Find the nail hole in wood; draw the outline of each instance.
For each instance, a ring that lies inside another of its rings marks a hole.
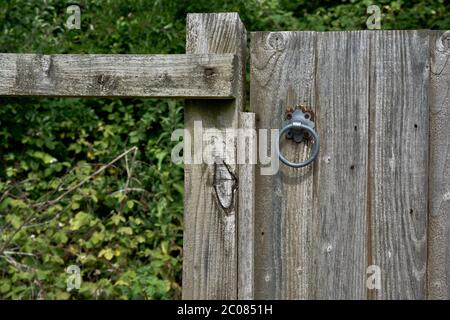
[[[204,73],[206,77],[209,77],[213,75],[215,71],[214,70],[213,68],[205,68]]]

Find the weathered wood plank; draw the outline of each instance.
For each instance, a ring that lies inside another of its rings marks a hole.
[[[110,97],[151,97],[229,99],[235,97],[238,79],[234,76],[238,66],[233,54],[140,55],[48,55],[26,54],[0,54],[0,96],[47,96]]]
[[[310,293],[314,299],[366,299],[367,237],[367,157],[368,153],[369,53],[369,33],[361,32],[317,33],[316,90],[316,119],[318,132],[321,138],[321,150],[319,159],[315,162],[314,183],[313,237],[312,244],[314,248],[310,264],[316,266],[312,275],[316,279]]]
[[[381,268],[381,290],[373,290],[373,299],[424,299],[426,294],[427,238],[428,164],[428,115],[429,63],[429,37],[427,31],[384,31],[374,32],[371,40],[370,113],[369,149],[370,173],[369,183],[370,201],[369,213],[371,224],[371,254],[369,263],[377,265]]]
[[[314,267],[311,263],[313,231],[313,165],[300,169],[294,169],[281,165],[280,170],[274,167],[274,175],[260,175],[263,166],[259,165],[256,174],[256,236],[255,294],[257,299],[295,299],[310,298]],[[315,32],[254,32],[251,38],[251,108],[257,115],[257,129],[279,129],[287,109],[301,103],[307,105],[313,112],[316,108],[315,97]],[[281,149],[288,159],[298,161],[306,157],[310,147],[303,144],[298,145],[289,141],[282,145]],[[259,149],[259,153],[270,155],[274,148],[271,144],[271,152]],[[277,161],[277,156],[273,155],[272,161]],[[266,174],[271,172],[266,167]]]
[[[226,163],[222,156],[217,156],[214,165],[202,164],[185,164],[184,252],[183,271],[183,299],[236,299],[238,292],[236,229],[237,202],[236,187],[237,166],[233,163]],[[213,128],[219,131],[229,128],[238,128],[239,113],[242,109],[244,89],[246,31],[237,13],[222,13],[218,14],[189,14],[187,20],[187,53],[230,53],[238,55],[237,68],[240,72],[235,72],[235,85],[236,99],[232,101],[220,100],[187,100],[185,108],[185,126],[193,137],[194,121],[202,121],[203,128]],[[236,143],[226,145],[226,154],[236,155]],[[220,148],[220,142],[207,144],[208,146]],[[190,150],[185,146],[185,151]]]
[[[255,170],[257,151],[256,129],[255,113],[240,112],[239,126],[240,132],[238,138],[238,149],[237,153],[239,166],[239,189],[237,231],[238,229],[238,299],[251,300],[255,298],[254,293],[254,268],[255,264],[254,257],[255,229]]]
[[[436,30],[433,34],[431,45],[431,76],[430,99],[430,171],[429,175],[430,183],[429,217],[428,256],[428,299],[450,299],[450,30],[445,33]]]
[[[315,111],[317,128],[322,138],[321,155],[312,168],[292,169],[282,166],[275,176],[256,175],[256,239],[255,294],[257,298],[382,299],[410,299],[426,297],[428,169],[428,139],[429,35],[426,31],[394,31],[314,33],[309,32],[253,33],[251,48],[251,106],[257,117],[257,128],[279,128],[286,108],[301,103]],[[379,266],[381,270],[381,289],[369,291],[366,285],[366,268],[371,265]],[[305,158],[307,149],[304,145],[294,146],[290,140],[280,147],[289,159],[297,160]],[[437,230],[436,246],[448,239],[447,224],[441,224],[446,215]],[[448,258],[448,251],[439,247],[437,254],[445,266]],[[441,202],[446,193],[439,188],[438,198]],[[446,167],[439,167],[439,173],[445,178]],[[439,272],[447,277],[447,268],[441,266]],[[448,89],[448,82],[440,82],[440,86]],[[438,135],[449,135],[441,130]]]

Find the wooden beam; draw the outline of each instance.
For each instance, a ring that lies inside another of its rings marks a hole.
[[[236,299],[238,290],[236,230],[236,224],[238,212],[237,189],[239,182],[236,164],[218,156],[213,164],[185,164],[184,258],[183,263],[183,299]],[[185,108],[185,127],[193,138],[194,121],[202,121],[203,128],[211,128],[218,131],[238,128],[239,113],[243,108],[244,95],[246,31],[237,13],[220,13],[216,14],[189,14],[187,18],[187,53],[208,54],[230,53],[238,55],[236,78],[236,99],[232,101],[219,100],[187,100]],[[236,144],[227,144],[223,154],[236,155]],[[211,150],[216,147],[221,148],[220,142],[205,145]],[[191,152],[190,146],[185,145],[184,152]]]
[[[225,99],[230,99],[236,96],[238,77],[234,76],[237,71],[237,62],[233,54],[193,54],[171,55],[49,55],[27,54],[0,54],[0,96],[55,96],[68,97],[72,96],[83,97],[131,97]]]

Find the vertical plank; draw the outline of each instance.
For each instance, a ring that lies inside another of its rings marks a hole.
[[[315,282],[312,290],[314,299],[366,299],[367,237],[367,179],[369,78],[369,34],[363,31],[355,32],[317,33],[316,108],[318,131],[321,138],[321,149],[320,156],[315,165],[317,169],[314,182],[313,241],[315,247],[311,258],[316,267],[314,271]]]
[[[370,170],[369,181],[370,203],[369,213],[371,222],[371,264],[378,265],[381,269],[381,289],[374,291],[373,299],[424,299],[426,295],[427,233],[428,169],[428,122],[429,56],[429,38],[426,31],[384,31],[374,33],[371,43],[371,51],[370,137],[369,156]]]
[[[183,271],[183,299],[237,299],[237,274],[236,223],[237,207],[236,194],[236,165],[232,163],[226,164],[224,158],[215,158],[215,164],[185,164],[184,252]],[[234,101],[202,100],[186,100],[185,111],[185,127],[194,138],[194,121],[202,121],[203,128],[213,128],[219,130],[238,127],[238,116],[243,104],[244,65],[246,38],[246,31],[237,13],[221,13],[217,14],[189,14],[187,18],[187,53],[232,53],[238,55],[238,83],[239,93]],[[227,154],[236,155],[236,144],[227,145]],[[204,75],[213,77],[215,72],[212,68]],[[190,152],[189,147],[185,146],[185,152]],[[220,145],[212,146],[220,148]]]
[[[428,285],[428,299],[450,299],[450,124],[450,30],[445,33],[437,31],[433,33],[431,44],[431,72],[430,105],[430,180],[429,222]]]
[[[254,299],[254,246],[255,202],[255,169],[257,150],[257,144],[255,128],[255,113],[240,112],[240,123],[239,128],[244,131],[239,133],[238,139],[238,152],[237,150],[239,164],[239,181],[238,220],[237,224],[238,234],[238,299],[250,300]]]
[[[302,299],[310,297],[311,277],[314,267],[311,263],[312,236],[313,174],[314,165],[299,169],[293,169],[282,165],[274,175],[261,175],[260,165],[256,173],[256,235],[255,295],[257,299]],[[311,111],[315,110],[314,92],[315,70],[315,32],[257,32],[252,34],[251,45],[251,95],[250,100],[251,108],[257,115],[257,129],[278,129],[284,119],[286,108],[305,103]],[[288,158],[297,161],[305,158],[309,152],[310,145],[296,144],[288,141],[280,147]],[[259,153],[271,154],[271,150],[262,150],[259,144]]]

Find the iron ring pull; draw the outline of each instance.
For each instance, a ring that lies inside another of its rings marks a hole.
[[[320,146],[320,139],[318,134],[314,129],[314,123],[310,119],[305,117],[305,113],[299,110],[298,110],[293,113],[292,120],[285,121],[279,134],[278,143],[278,147],[277,151],[280,159],[283,163],[291,167],[295,168],[299,168],[304,167],[312,163],[316,159],[319,152]],[[304,133],[306,130],[309,134],[312,138],[313,136],[314,142],[309,158],[303,162],[297,163],[292,162],[286,159],[280,151],[281,138],[283,137],[285,133],[288,133],[296,142],[300,142],[304,140]],[[299,139],[296,137],[294,138],[295,135],[302,135]]]

